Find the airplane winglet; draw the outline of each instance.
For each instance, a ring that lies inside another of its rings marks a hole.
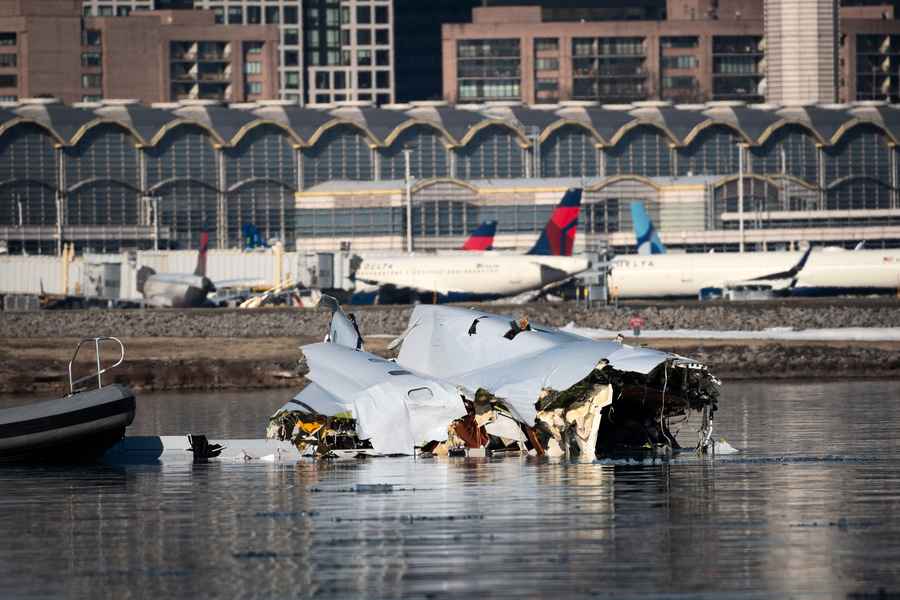
[[[771,280],[782,280],[789,279],[793,280],[790,287],[793,287],[796,283],[796,278],[804,267],[811,253],[813,246],[810,244],[797,263],[787,271],[770,274],[750,279],[750,281]]]

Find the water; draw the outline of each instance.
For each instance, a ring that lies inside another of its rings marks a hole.
[[[859,594],[900,593],[900,382],[827,382],[815,383],[727,384],[717,419],[717,433],[745,452],[737,456],[659,464],[580,464],[508,457],[499,459],[395,459],[293,464],[171,464],[150,466],[65,468],[0,467],[0,597],[171,597],[448,597],[568,598],[576,596],[694,598],[700,597],[845,598]],[[289,393],[271,392],[142,395],[132,434],[205,432],[213,437],[262,436],[266,417]]]

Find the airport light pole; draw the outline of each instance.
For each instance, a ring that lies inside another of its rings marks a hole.
[[[738,188],[738,205],[739,227],[739,252],[744,253],[744,195],[743,166],[743,156],[744,144],[738,143],[739,159]]]
[[[411,156],[412,148],[406,145],[402,151],[404,155],[405,173],[406,227],[406,248],[408,253],[413,253],[412,236],[412,216],[411,193]]]

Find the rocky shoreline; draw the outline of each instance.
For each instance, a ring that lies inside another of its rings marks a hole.
[[[284,387],[299,390],[305,383],[298,345],[320,340],[330,316],[325,310],[267,309],[258,311],[214,310],[49,311],[0,314],[0,394],[64,394],[68,359],[77,338],[111,334],[124,340],[129,349],[126,363],[115,371],[110,380],[126,383],[139,391],[237,389]],[[900,302],[894,299],[871,299],[854,301],[778,302],[730,304],[666,303],[586,310],[570,303],[483,307],[493,312],[527,316],[534,321],[561,326],[573,321],[584,328],[625,329],[629,318],[638,313],[652,329],[756,330],[771,327],[817,328],[846,327],[900,327]],[[900,378],[900,344],[893,342],[790,342],[735,340],[671,339],[636,339],[626,341],[681,354],[703,361],[722,379]],[[406,328],[411,307],[353,307],[364,334],[398,334]],[[387,357],[387,335],[368,338],[369,348]]]
[[[636,314],[644,318],[648,329],[759,330],[772,327],[792,327],[800,329],[842,327],[900,327],[900,301],[894,297],[850,300],[795,300],[731,303],[718,302],[702,303],[695,302],[636,304],[588,309],[570,302],[517,305],[475,305],[489,312],[529,317],[532,321],[558,327],[573,322],[582,327],[608,329],[627,329],[629,319]],[[326,330],[330,314],[324,310],[284,308],[266,308],[254,310],[223,309],[161,310],[81,310],[0,312],[0,338],[79,337],[106,335],[125,337],[255,337],[318,335]],[[398,334],[406,328],[412,306],[346,307],[355,314],[364,334]]]

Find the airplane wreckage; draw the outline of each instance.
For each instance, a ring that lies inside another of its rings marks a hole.
[[[309,384],[270,418],[267,437],[292,443],[303,454],[321,457],[370,455],[449,454],[483,455],[490,452],[513,451],[538,455],[592,458],[620,453],[666,452],[679,449],[676,432],[693,415],[699,418],[697,451],[714,451],[716,444],[711,438],[721,383],[700,363],[674,354],[625,345],[617,341],[596,341],[565,332],[471,309],[434,305],[416,305],[405,332],[388,346],[399,351],[397,358],[389,360],[366,351],[355,319],[343,313],[335,299],[325,297],[323,301],[333,312],[326,341],[300,347],[307,363]]]

